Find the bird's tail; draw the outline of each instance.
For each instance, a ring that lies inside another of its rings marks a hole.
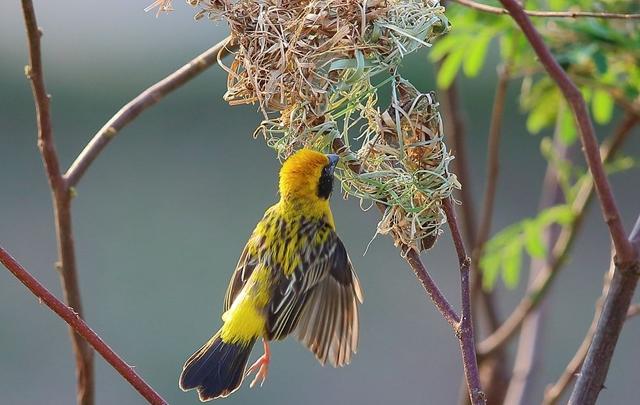
[[[197,388],[201,402],[221,397],[226,397],[239,388],[244,377],[245,368],[254,343],[255,339],[245,343],[227,343],[222,340],[219,332],[190,357],[185,364],[179,380],[180,388],[185,391]]]

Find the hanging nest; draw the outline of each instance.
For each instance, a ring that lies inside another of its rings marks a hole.
[[[224,66],[228,73],[226,100],[232,105],[256,103],[265,118],[254,135],[262,135],[282,160],[301,147],[329,151],[335,139],[340,137],[346,148],[341,152],[343,165],[356,161],[363,170],[356,174],[342,166],[336,171],[346,195],[383,204],[387,207],[378,228],[379,233],[392,235],[396,241],[420,250],[432,247],[444,221],[440,203],[460,184],[447,168],[451,159],[442,140],[442,124],[433,93],[423,94],[397,75],[397,68],[406,54],[428,46],[450,28],[442,7],[436,0],[187,0],[200,8],[196,18],[224,19],[229,24],[234,57],[230,66]],[[391,104],[382,112],[378,106],[377,89],[390,84],[393,90]],[[376,76],[381,76],[376,84],[371,80]]]
[[[435,242],[444,219],[440,201],[450,196],[453,189],[460,187],[455,175],[449,172],[448,165],[452,158],[447,152],[443,139],[442,121],[437,109],[438,103],[433,92],[425,94],[421,93],[406,80],[395,77],[392,95],[392,103],[384,112],[371,114],[367,137],[357,155],[363,169],[363,174],[350,176],[344,171],[343,185],[352,194],[384,203],[387,207],[377,231],[382,234],[390,233],[396,241],[420,250],[429,249]]]
[[[349,86],[355,82],[396,67],[404,55],[424,46],[448,29],[448,22],[443,13],[444,9],[436,1],[364,0],[257,0],[228,1],[221,0],[191,0],[192,4],[202,7],[196,17],[221,18],[228,22],[231,33],[231,45],[236,47],[235,58],[228,68],[228,90],[224,97],[231,105],[258,103],[265,117],[274,111],[283,111],[295,105],[304,105],[317,116],[323,115],[328,106],[329,97],[338,90]]]

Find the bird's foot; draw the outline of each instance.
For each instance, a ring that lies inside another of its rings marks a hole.
[[[267,342],[263,340],[265,353],[252,365],[246,370],[245,377],[257,370],[256,374],[250,385],[251,389],[259,382],[260,386],[262,386],[268,375],[268,371],[270,360],[270,350]]]

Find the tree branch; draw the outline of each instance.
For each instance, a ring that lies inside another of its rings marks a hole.
[[[637,253],[640,248],[640,216],[639,216],[628,240],[632,248],[636,249],[635,260],[622,262],[617,254],[614,258],[615,267],[609,290],[606,295],[600,316],[575,386],[569,400],[569,404],[578,405],[588,405],[595,404],[598,396],[603,387],[614,351],[631,303],[640,274],[640,261]]]
[[[81,318],[83,313],[77,276],[75,254],[70,211],[71,196],[67,183],[61,174],[58,158],[53,139],[50,109],[50,100],[45,88],[40,39],[42,34],[38,27],[32,0],[22,0],[22,6],[28,41],[30,62],[25,71],[31,82],[36,109],[38,132],[38,144],[52,193],[59,261],[56,266],[59,271],[65,301]],[[94,401],[94,386],[93,353],[85,341],[70,328],[72,343],[76,364],[77,400],[80,405],[92,405]]]
[[[571,209],[575,216],[573,222],[562,231],[552,250],[552,259],[550,264],[545,265],[529,288],[525,296],[516,307],[509,317],[505,320],[498,330],[478,344],[478,353],[481,358],[490,354],[495,350],[507,343],[519,329],[527,315],[536,308],[546,293],[549,287],[554,280],[559,270],[566,261],[576,236],[585,216],[587,207],[593,194],[594,188],[593,179],[587,178],[581,185],[572,204]],[[602,159],[606,162],[610,161],[615,155],[629,135],[640,118],[628,113],[623,119],[613,135],[601,148]]]
[[[79,335],[83,338],[120,374],[150,403],[156,405],[168,404],[165,400],[158,394],[121,358],[90,328],[74,310],[60,301],[41,284],[0,245],[0,262],[42,302],[60,317]]]
[[[604,293],[596,305],[596,309],[593,320],[585,337],[575,354],[556,383],[548,386],[545,391],[543,405],[555,405],[574,379],[583,363],[596,330],[596,326],[602,309],[602,302],[604,298]],[[627,320],[640,314],[640,305],[636,304],[630,307],[627,313],[626,320]]]
[[[583,147],[586,160],[593,177],[595,186],[600,202],[604,218],[612,238],[618,258],[623,263],[632,262],[636,256],[635,250],[628,240],[620,216],[617,205],[601,161],[593,124],[581,93],[552,55],[529,18],[516,0],[500,0],[503,5],[509,12],[514,20],[520,27],[548,74],[556,83],[571,107],[576,121]]]
[[[573,18],[590,17],[606,19],[640,19],[640,14],[609,13],[605,12],[575,11],[548,11],[524,10],[525,14],[531,17],[562,18]],[[475,10],[487,13],[499,15],[504,15],[509,14],[509,11],[505,9],[476,2],[472,0],[452,0],[462,5]]]
[[[122,129],[140,115],[143,111],[156,104],[171,92],[182,86],[192,79],[217,62],[230,52],[227,47],[231,37],[226,38],[193,59],[185,65],[144,91],[124,106],[98,131],[69,168],[64,176],[70,187],[75,187],[90,165],[106,146],[117,134]]]
[[[493,216],[493,211],[499,175],[499,156],[505,100],[510,77],[507,65],[498,67],[498,77],[493,104],[487,145],[486,182],[479,228],[474,240],[473,249],[471,254],[473,267],[475,271],[472,288],[472,298],[478,297],[474,302],[482,301],[485,305],[489,325],[488,334],[492,333],[499,328],[500,324],[493,300],[493,294],[482,289],[482,270],[479,264],[485,244],[489,238]],[[492,359],[481,359],[480,366],[482,380],[486,389],[487,398],[489,403],[503,403],[509,379],[509,373],[507,369],[507,355],[503,349],[495,352]]]
[[[490,234],[493,215],[493,210],[497,188],[497,182],[499,174],[499,151],[502,128],[502,120],[506,95],[509,79],[509,74],[506,66],[502,66],[498,68],[498,80],[491,117],[488,144],[488,148],[486,178],[487,183],[485,188],[481,221],[476,240],[477,260],[480,256],[484,245],[488,239]],[[473,261],[477,264],[478,260]]]
[[[460,346],[462,354],[464,369],[469,391],[470,399],[472,404],[486,404],[486,397],[481,387],[476,355],[475,342],[473,327],[471,307],[471,296],[469,276],[471,260],[466,253],[463,241],[459,231],[451,200],[450,198],[443,201],[443,207],[451,233],[458,258],[460,268],[461,284],[461,317],[456,333],[460,341]]]
[[[425,291],[445,320],[449,323],[460,342],[464,368],[471,405],[486,405],[485,395],[481,388],[476,358],[474,333],[473,329],[471,311],[469,281],[469,261],[464,250],[464,243],[460,234],[450,199],[446,199],[443,203],[460,263],[462,303],[461,317],[459,317],[439,289],[429,274],[421,260],[418,251],[398,240],[395,242],[403,257],[417,276]],[[348,149],[340,137],[333,140],[332,147],[335,153],[340,154],[346,153]],[[358,161],[347,161],[347,168],[359,175],[363,169]],[[378,208],[383,214],[387,207],[381,203],[376,203]]]
[[[462,203],[461,207],[462,215],[462,227],[466,243],[470,246],[475,246],[475,238],[477,234],[477,229],[476,225],[469,170],[469,159],[467,155],[465,128],[459,101],[457,85],[457,80],[454,79],[450,86],[442,91],[442,103],[446,137],[451,141],[451,148],[452,152],[455,157],[453,161],[454,170],[462,186],[459,192]]]

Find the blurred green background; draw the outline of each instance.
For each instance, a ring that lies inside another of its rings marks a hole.
[[[196,404],[196,395],[179,391],[176,382],[184,360],[218,328],[226,284],[243,245],[263,210],[275,201],[278,164],[272,151],[251,136],[259,120],[255,106],[230,107],[224,102],[225,76],[214,67],[146,113],[119,134],[79,183],[73,221],[86,321],[172,404]],[[320,366],[309,352],[292,339],[275,345],[269,378],[262,389],[243,388],[225,401],[230,404],[456,404],[462,371],[457,341],[387,237],[378,237],[364,257],[364,249],[376,230],[377,213],[360,211],[357,200],[344,201],[336,193],[333,205],[339,232],[349,250],[365,291],[359,352],[350,366],[337,370]],[[145,1],[34,2],[42,31],[47,90],[52,94],[54,132],[62,164],[66,168],[101,125],[132,97],[226,35],[226,26],[207,21],[193,22],[194,10],[177,1],[175,12],[157,19],[143,12]],[[36,144],[34,109],[28,82],[22,73],[28,57],[18,0],[0,3],[0,243],[58,296],[62,296],[53,263],[56,257],[50,196]],[[74,402],[74,370],[66,325],[36,300],[7,272],[0,271],[0,404],[70,404]],[[575,351],[589,324],[609,259],[609,241],[598,211],[593,207],[567,269],[560,276],[552,292],[536,384],[538,396],[530,401],[538,404],[545,384],[555,380]],[[522,217],[535,215],[545,162],[539,155],[540,137],[527,135],[512,87],[507,108],[501,159],[502,167],[494,231]],[[462,82],[462,97],[466,111],[474,196],[479,204],[482,189],[486,137],[495,81],[494,65],[488,62],[480,79]],[[600,404],[633,403],[637,398],[640,320],[633,320],[624,329]],[[459,303],[459,281],[456,261],[446,232],[435,248],[422,257],[452,303]],[[145,401],[97,355],[97,404],[141,404]],[[613,187],[629,230],[640,208],[638,169],[614,176]],[[434,89],[433,71],[423,52],[406,59],[403,74],[423,90]],[[521,292],[497,288],[501,315],[507,315]],[[640,155],[638,130],[627,143],[627,154]],[[611,129],[597,128],[603,138]]]

